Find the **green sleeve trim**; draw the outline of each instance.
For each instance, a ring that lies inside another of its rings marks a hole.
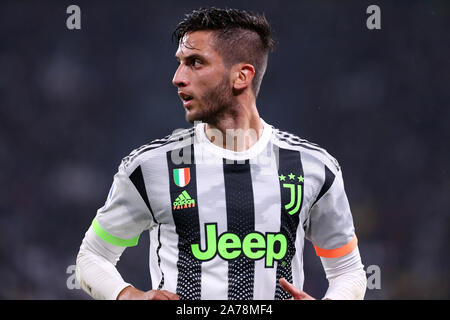
[[[137,237],[130,239],[121,239],[114,236],[105,231],[99,224],[96,218],[93,219],[92,225],[94,232],[104,241],[116,246],[123,247],[130,247],[135,246],[138,244],[139,234]]]

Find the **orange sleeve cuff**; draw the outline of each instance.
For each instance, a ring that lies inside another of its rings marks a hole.
[[[357,239],[356,235],[355,235],[352,240],[351,240],[346,244],[343,246],[339,248],[333,249],[324,249],[320,248],[313,244],[314,247],[316,252],[317,256],[328,258],[338,258],[343,256],[351,252],[356,248],[357,244]]]

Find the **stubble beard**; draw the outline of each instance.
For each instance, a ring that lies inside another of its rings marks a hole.
[[[186,113],[186,120],[191,123],[198,121],[214,125],[218,123],[223,118],[226,113],[231,112],[236,103],[236,99],[231,88],[228,75],[225,75],[217,86],[211,89],[201,97],[202,105],[197,107],[199,109],[192,113]]]

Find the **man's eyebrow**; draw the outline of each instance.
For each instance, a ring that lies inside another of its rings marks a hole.
[[[185,56],[183,56],[184,61],[185,60],[189,60],[198,59],[204,60],[205,58],[201,55],[195,53]],[[175,58],[177,61],[181,61],[180,56],[176,55],[175,54]]]

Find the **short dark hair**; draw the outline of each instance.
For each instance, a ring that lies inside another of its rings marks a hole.
[[[184,19],[177,25],[172,35],[172,39],[176,39],[178,44],[187,33],[198,31],[216,31],[214,44],[215,48],[221,55],[226,66],[230,67],[235,64],[241,62],[246,62],[252,64],[255,69],[255,74],[252,85],[255,96],[257,96],[267,65],[269,51],[274,48],[274,41],[271,36],[271,28],[264,15],[250,13],[244,10],[232,9],[219,9],[214,7],[202,8],[185,15]]]

